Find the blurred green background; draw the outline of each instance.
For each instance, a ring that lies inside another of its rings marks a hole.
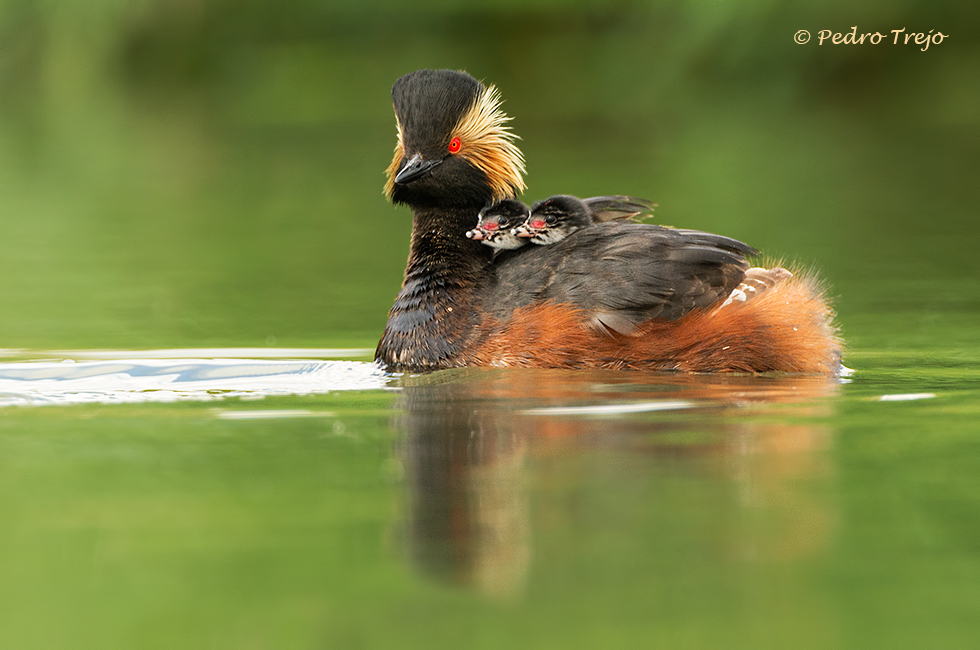
[[[947,352],[980,346],[975,320],[980,300],[977,254],[980,32],[976,7],[964,2],[757,2],[441,1],[418,7],[400,2],[169,0],[50,2],[4,0],[0,6],[0,348],[238,346],[374,346],[400,282],[408,244],[409,212],[386,204],[381,189],[395,139],[388,89],[399,75],[421,67],[458,67],[500,87],[527,159],[530,200],[560,192],[582,195],[629,193],[657,200],[660,223],[721,232],[745,240],[773,256],[817,268],[830,284],[851,349],[940,346]],[[914,45],[817,45],[818,30],[849,31],[854,24],[860,31],[941,31],[950,37],[924,52]],[[797,45],[792,36],[802,28],[814,33],[810,44]]]

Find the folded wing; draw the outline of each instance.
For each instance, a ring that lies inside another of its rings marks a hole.
[[[503,320],[515,309],[542,300],[571,305],[590,313],[592,326],[629,335],[638,324],[651,319],[675,320],[694,310],[721,304],[741,282],[749,265],[745,257],[757,254],[756,250],[734,239],[699,231],[675,229],[652,225],[619,221],[592,224],[554,245],[545,247],[526,247],[501,258],[496,262],[497,282],[487,293],[487,308]]]

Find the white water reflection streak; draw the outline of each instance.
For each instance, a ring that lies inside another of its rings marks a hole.
[[[260,399],[266,396],[316,394],[344,390],[368,390],[385,388],[389,377],[374,364],[362,362],[288,359],[255,359],[209,358],[208,350],[179,350],[188,358],[135,358],[119,353],[119,358],[101,361],[32,361],[0,364],[0,407],[11,406],[99,403],[141,403],[145,402],[206,401],[232,397]],[[284,350],[284,356],[293,356],[294,350]]]

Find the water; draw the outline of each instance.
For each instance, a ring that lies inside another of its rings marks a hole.
[[[300,361],[295,358],[322,355],[363,354],[364,350],[188,350],[68,352],[71,357],[102,357],[108,360],[79,362],[71,358],[59,362],[41,361],[0,364],[0,407],[18,405],[66,405],[92,403],[145,403],[189,400],[204,401],[229,398],[256,399],[278,395],[307,395],[334,391],[379,389],[385,387],[388,378],[374,363],[333,361]],[[257,352],[263,355],[263,359],[235,358]],[[58,353],[45,353],[37,356],[51,356]]]
[[[1,625],[5,641],[19,647],[280,647],[457,647],[584,647],[637,645],[755,647],[800,647],[961,645],[976,632],[980,568],[976,553],[978,374],[972,360],[938,377],[894,372],[898,357],[859,358],[853,378],[653,375],[623,372],[464,369],[420,376],[385,376],[368,362],[293,359],[169,358],[62,362],[18,361],[0,365],[5,404],[0,421],[0,507],[5,523],[0,537]],[[55,611],[59,625],[44,624]]]

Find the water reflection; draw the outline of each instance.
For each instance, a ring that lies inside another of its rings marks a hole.
[[[426,574],[492,594],[518,593],[526,581],[535,547],[532,533],[542,521],[560,518],[562,505],[548,502],[548,483],[553,481],[550,468],[561,467],[567,483],[594,489],[610,488],[595,477],[601,475],[629,483],[630,474],[684,473],[700,482],[722,487],[722,503],[698,501],[704,496],[679,494],[656,505],[639,502],[624,508],[710,509],[719,515],[703,532],[718,556],[738,560],[794,558],[807,555],[824,546],[835,517],[817,491],[796,488],[802,483],[825,480],[831,473],[826,454],[818,453],[830,444],[832,431],[820,421],[831,414],[839,382],[821,377],[758,377],[651,375],[597,371],[508,370],[462,370],[405,378],[393,425],[400,434],[400,450],[407,486],[405,526],[408,555]]]

